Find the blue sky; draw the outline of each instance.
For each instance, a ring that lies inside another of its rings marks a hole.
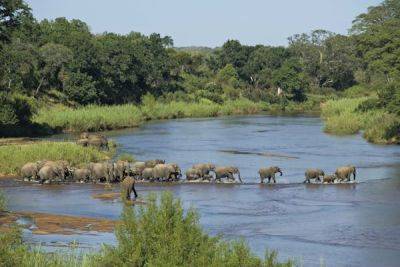
[[[287,37],[296,33],[309,32],[314,29],[324,29],[343,34],[347,33],[355,16],[366,11],[367,7],[379,4],[382,0],[213,0],[107,0],[27,0],[26,2],[32,7],[34,16],[40,20],[45,18],[52,19],[58,17],[75,18],[85,21],[94,33],[101,33],[105,31],[124,34],[133,31],[149,34],[155,32],[173,37],[175,46],[188,46],[192,45],[213,47],[222,45],[227,39],[236,39],[244,44],[287,45]]]

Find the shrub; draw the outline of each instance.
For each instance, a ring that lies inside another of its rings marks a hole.
[[[356,109],[356,111],[365,112],[375,109],[380,108],[381,106],[379,100],[376,98],[370,98],[360,103]]]
[[[364,133],[364,136],[368,141],[381,144],[392,143],[396,144],[400,143],[400,119],[392,114],[382,114],[384,115],[377,116],[371,120],[370,125]]]
[[[99,255],[93,255],[91,265],[98,266],[272,266],[291,266],[291,262],[280,264],[275,262],[276,254],[267,252],[266,258],[268,262],[264,262],[252,253],[249,248],[243,241],[235,242],[224,241],[219,237],[211,237],[204,233],[199,223],[199,217],[196,211],[191,209],[185,212],[180,201],[174,199],[170,192],[162,194],[160,202],[153,193],[148,197],[147,205],[133,209],[125,205],[122,215],[121,222],[117,227],[116,232],[118,243],[117,247],[105,246]]]
[[[29,123],[32,115],[35,111],[35,104],[33,99],[31,98],[17,93],[11,94],[4,92],[0,92],[0,125],[21,125]]]

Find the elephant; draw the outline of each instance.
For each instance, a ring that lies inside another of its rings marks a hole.
[[[132,177],[128,176],[122,181],[121,186],[121,193],[123,200],[131,200],[131,193],[133,190],[135,198],[135,200],[138,196],[138,195],[135,189],[135,179]]]
[[[308,183],[312,182],[309,180],[314,179],[318,181],[321,181],[320,177],[323,177],[325,174],[323,170],[319,169],[307,169],[305,173],[305,179],[304,183],[308,182]]]
[[[121,181],[123,180],[125,176],[129,175],[130,163],[126,161],[122,161],[120,160],[114,163],[114,170],[115,178],[117,181]]]
[[[23,179],[27,179],[29,180],[34,179],[32,180],[37,180],[39,176],[38,175],[39,170],[42,168],[45,162],[46,161],[39,161],[35,162],[29,162],[23,165],[20,172]]]
[[[53,172],[57,173],[57,178],[58,176],[59,181],[64,181],[68,178],[71,178],[72,171],[69,166],[69,164],[67,161],[63,160],[58,160],[60,161],[45,161],[42,168],[46,167],[50,167],[53,168]]]
[[[353,177],[355,181],[356,179],[356,167],[351,165],[348,166],[340,167],[336,169],[335,174],[338,179],[338,180],[342,181],[346,179],[348,181],[352,180],[351,179],[351,175],[353,174]]]
[[[203,177],[203,174],[201,170],[197,168],[189,168],[188,170],[187,168],[186,175],[186,180],[197,180]]]
[[[141,177],[142,179],[147,180],[152,180],[153,178],[153,168],[146,167],[142,172]]]
[[[142,175],[143,170],[147,167],[146,166],[145,162],[140,162],[139,161],[129,164],[128,175],[131,175],[137,178],[141,177]]]
[[[157,179],[161,179],[167,181],[178,179],[181,175],[181,171],[179,167],[175,164],[157,164],[153,169],[153,178]]]
[[[153,159],[155,160],[151,160],[145,161],[145,166],[148,168],[153,168],[158,164],[165,164],[165,160],[157,159]]]
[[[259,173],[261,181],[261,183],[264,183],[264,179],[268,178],[268,183],[270,183],[272,178],[274,183],[276,183],[275,174],[279,172],[281,177],[283,174],[281,169],[277,166],[273,166],[268,168],[263,168],[259,169],[258,173]]]
[[[335,179],[336,179],[336,175],[324,175],[323,180],[324,183],[334,183]]]
[[[89,166],[90,173],[91,175],[91,179],[96,182],[104,182],[104,181],[108,183],[114,182],[115,177],[114,172],[114,167],[112,163],[104,162],[102,163],[90,163]]]
[[[166,164],[172,166],[174,170],[173,176],[173,180],[179,180],[182,176],[181,170],[179,166],[175,163],[168,163],[170,164]]]
[[[76,181],[85,182],[89,182],[91,177],[91,171],[87,168],[82,168],[78,169],[75,169],[73,172],[73,179]]]
[[[98,148],[103,148],[108,149],[108,140],[105,136],[98,134],[90,134],[86,132],[82,133],[81,133],[80,137],[77,141],[76,143],[79,145],[86,146],[94,146]]]
[[[192,168],[200,170],[201,174],[201,176],[203,179],[207,179],[211,178],[210,173],[209,175],[210,171],[216,172],[215,171],[216,166],[214,164],[208,163],[202,163],[200,164],[196,164],[192,166]]]
[[[238,178],[242,184],[243,182],[241,178],[239,168],[232,166],[219,166],[221,167],[216,167],[215,170],[216,177],[215,178],[216,181],[221,181],[221,178],[227,178],[230,180],[235,180],[234,175],[234,174],[238,174]]]
[[[39,170],[38,175],[40,179],[40,183],[42,183],[42,184],[46,182],[50,183],[58,178],[58,172],[51,166],[44,166]]]
[[[89,138],[87,138],[88,142],[87,140],[89,146],[93,146],[99,148],[105,149],[109,149],[108,144],[108,140],[106,137],[98,135],[89,135]]]
[[[82,145],[80,146],[87,147],[88,145],[88,139],[78,139],[76,142],[77,145]]]

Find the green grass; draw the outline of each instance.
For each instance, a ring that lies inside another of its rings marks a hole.
[[[75,109],[63,107],[41,109],[32,119],[36,123],[47,125],[54,129],[79,132],[80,131],[100,131],[110,129],[133,127],[140,125],[142,121],[142,114],[139,108],[132,104],[128,104],[124,105],[104,106],[90,105]]]
[[[79,131],[100,131],[109,129],[113,129],[135,127],[147,120],[154,120],[193,117],[213,117],[223,115],[254,114],[262,111],[266,106],[246,99],[239,99],[237,100],[227,101],[223,104],[217,104],[210,101],[202,101],[199,103],[189,103],[177,101],[166,103],[162,103],[155,101],[146,101],[146,105],[136,106],[132,104],[109,106],[99,106],[91,105],[82,107],[75,109],[57,106],[57,107],[41,109],[33,118],[34,123],[45,125],[57,130],[81,132]]]
[[[322,117],[325,122],[324,131],[331,134],[344,135],[355,134],[363,130],[364,132],[364,136],[368,141],[381,144],[396,143],[398,142],[398,130],[400,126],[399,118],[392,114],[387,113],[385,110],[376,108],[365,111],[360,111],[357,109],[361,103],[363,103],[368,100],[374,99],[374,97],[361,97],[357,98],[345,98],[337,100],[330,100],[323,104],[322,109]]]
[[[238,267],[242,266],[251,267],[275,267],[294,266],[291,261],[281,263],[277,261],[277,253],[266,251],[264,260],[253,253],[244,241],[225,241],[220,236],[212,237],[205,233],[199,223],[199,214],[193,209],[184,211],[181,201],[173,198],[171,192],[164,192],[159,200],[153,193],[147,199],[147,204],[133,209],[132,206],[125,206],[121,218],[121,223],[117,225],[116,234],[118,244],[114,246],[104,245],[101,251],[83,255],[79,254],[44,253],[37,249],[29,247],[23,243],[21,231],[17,228],[13,228],[0,234],[0,266],[213,266],[217,267],[221,266]]]
[[[5,174],[17,174],[21,167],[28,162],[34,162],[40,160],[66,160],[73,166],[81,165],[85,163],[101,161],[109,158],[114,151],[112,150],[104,152],[92,147],[83,147],[71,142],[38,142],[38,143],[18,145],[10,145],[0,146],[0,173]]]

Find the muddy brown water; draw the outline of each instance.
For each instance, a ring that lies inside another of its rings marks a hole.
[[[256,253],[262,256],[266,248],[278,250],[280,259],[292,258],[303,266],[318,266],[322,263],[328,266],[400,266],[400,147],[368,144],[360,135],[340,137],[324,134],[321,119],[312,117],[245,116],[209,119],[187,119],[150,123],[136,129],[108,132],[108,136],[119,143],[118,153],[132,153],[140,160],[160,158],[177,163],[184,169],[197,162],[213,162],[219,165],[237,165],[246,184],[240,185],[185,184],[167,185],[138,185],[137,190],[142,200],[148,192],[169,190],[182,199],[185,208],[195,206],[201,215],[201,224],[209,234],[223,234],[226,239],[244,238]],[[107,193],[103,186],[75,184],[50,186],[31,185],[17,182],[0,181],[1,185],[8,195],[10,209],[17,211],[32,211],[118,220],[122,206],[118,199],[105,200],[93,198],[92,195]],[[115,244],[115,236],[111,233],[99,233],[68,235],[35,235],[26,230],[25,235],[27,242],[38,244],[50,250],[58,249],[75,241],[84,249],[98,248],[101,243]],[[324,169],[326,173],[333,173],[335,168],[347,164],[357,165],[357,184],[324,185],[314,184],[308,185],[302,184],[305,168],[316,167]],[[257,168],[278,164],[283,170],[284,176],[277,176],[277,185],[258,185]],[[70,135],[57,135],[52,139],[70,139]],[[117,186],[110,192],[119,192]]]

